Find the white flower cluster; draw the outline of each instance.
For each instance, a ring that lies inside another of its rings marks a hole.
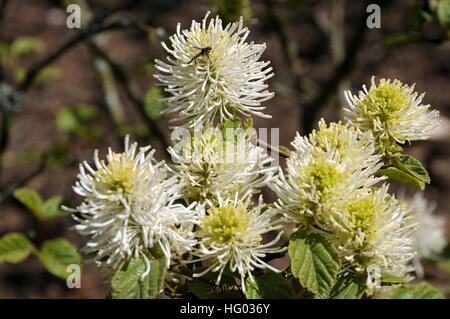
[[[218,205],[212,205],[207,209],[203,209],[198,234],[201,239],[199,247],[193,254],[198,257],[194,262],[205,260],[212,260],[212,264],[201,273],[194,274],[195,277],[200,277],[211,270],[218,273],[216,284],[220,283],[223,272],[228,265],[232,273],[237,270],[241,278],[241,287],[245,292],[245,276],[248,275],[253,282],[254,280],[250,272],[256,267],[262,269],[267,268],[275,272],[279,271],[262,260],[268,253],[276,253],[285,251],[285,248],[275,247],[283,232],[278,232],[277,236],[268,243],[262,244],[262,236],[271,231],[281,229],[280,220],[271,219],[276,215],[273,211],[267,211],[261,195],[256,205],[250,202],[249,192],[241,197],[237,193],[234,199],[223,199],[218,195]]]
[[[273,160],[261,147],[257,146],[251,135],[242,131],[233,138],[226,138],[223,134],[222,130],[216,127],[210,127],[201,132],[195,132],[193,137],[187,137],[177,144],[182,146],[178,149],[168,147],[173,160],[177,163],[174,168],[185,182],[183,194],[188,199],[201,202],[208,201],[217,202],[217,193],[224,197],[233,198],[236,193],[254,192],[259,188],[267,185],[273,178],[276,167],[270,165]]]
[[[414,84],[410,87],[397,80],[392,81],[383,79],[379,80],[378,87],[375,82],[375,77],[372,77],[372,83],[369,91],[364,84],[363,91],[359,91],[359,96],[353,96],[350,91],[344,92],[349,106],[344,110],[354,125],[365,131],[370,131],[374,134],[377,150],[385,156],[391,156],[401,151],[401,147],[396,143],[403,144],[408,141],[422,140],[426,140],[430,138],[430,131],[434,128],[439,125],[439,121],[433,121],[438,118],[439,112],[435,110],[428,112],[430,105],[421,105],[424,93],[419,96],[414,91]]]
[[[320,233],[333,243],[342,261],[343,267],[353,272],[361,273],[366,276],[368,287],[372,285],[373,269],[403,277],[406,275],[408,263],[414,255],[414,249],[412,233],[415,224],[409,222],[408,213],[393,196],[387,193],[388,185],[383,185],[380,189],[371,187],[384,178],[374,176],[381,166],[381,155],[374,155],[375,148],[373,139],[370,132],[362,133],[348,124],[332,123],[328,126],[321,119],[318,131],[314,131],[307,137],[297,136],[292,145],[295,150],[287,161],[286,176],[280,168],[279,177],[272,186],[279,198],[275,206],[277,211],[290,220],[307,227],[307,231]]]
[[[264,108],[261,103],[273,97],[273,93],[267,91],[267,86],[264,82],[273,76],[272,68],[268,67],[269,62],[258,61],[265,49],[265,44],[257,44],[245,42],[250,32],[243,24],[242,17],[238,23],[233,23],[223,27],[222,22],[218,16],[208,22],[208,11],[201,24],[193,20],[190,30],[181,30],[180,24],[177,25],[177,33],[170,37],[170,47],[162,43],[163,48],[171,55],[167,58],[167,63],[156,59],[156,67],[160,72],[155,76],[171,96],[162,101],[167,105],[167,113],[179,112],[178,120],[187,119],[186,127],[194,127],[212,122],[218,116],[221,121],[232,117],[237,113],[247,116],[253,115],[269,118],[271,117],[261,112]]]
[[[257,143],[253,130],[224,130],[224,121],[239,114],[269,117],[260,112],[264,108],[259,104],[273,96],[263,82],[272,76],[269,62],[257,62],[266,46],[245,42],[249,32],[242,21],[223,27],[218,17],[207,24],[208,13],[201,24],[194,21],[190,30],[180,31],[180,25],[175,35],[170,38],[171,48],[162,45],[170,55],[167,63],[157,60],[157,69],[162,73],[155,76],[171,96],[164,101],[168,112],[181,111],[178,120],[187,119],[184,125],[193,128],[193,134],[168,149],[174,163],[169,166],[153,159],[153,152],[146,153],[150,147],[141,148],[137,154],[136,144],[129,146],[126,138],[124,153],[117,154],[109,151],[106,163],[99,160],[96,152],[94,157],[95,169],[86,163],[80,166],[79,180],[74,188],[75,192],[86,199],[76,209],[77,232],[90,238],[83,251],[96,254],[95,261],[109,276],[130,256],[142,256],[149,263],[159,250],[163,252],[169,266],[175,259],[184,263],[204,261],[211,264],[199,276],[209,271],[218,272],[218,284],[226,267],[240,275],[242,289],[245,290],[245,280],[255,268],[266,268],[277,271],[263,260],[267,254],[285,251],[285,247],[276,247],[281,235],[279,221],[274,219],[274,212],[267,209],[261,195],[255,204],[251,197],[273,181],[277,167],[271,165],[273,160]],[[266,233],[278,231],[273,240],[265,242]],[[194,257],[183,260],[182,255],[188,252]]]
[[[277,271],[261,259],[269,253],[277,253],[287,249],[274,246],[279,240],[283,232],[279,232],[275,239],[269,243],[263,243],[263,235],[275,230],[280,229],[280,225],[275,226],[274,213],[266,208],[261,195],[256,205],[250,199],[261,187],[269,185],[272,181],[277,168],[270,165],[273,159],[253,140],[254,135],[240,130],[234,131],[229,135],[218,127],[210,127],[179,142],[180,149],[168,148],[176,164],[172,166],[183,182],[184,188],[180,191],[187,202],[197,201],[200,210],[196,235],[199,245],[194,249],[192,262],[206,261],[212,265],[199,273],[194,273],[195,277],[201,276],[210,271],[218,273],[216,284],[219,284],[224,270],[227,266],[231,272],[239,272],[242,288],[245,292],[245,275],[253,279],[251,272],[255,268],[266,268]]]
[[[373,155],[374,147],[370,134],[358,135],[356,130],[340,123],[332,123],[328,128],[323,119],[319,122],[320,130],[312,132],[309,137],[301,137],[298,133],[292,144],[295,150],[288,159],[286,165],[286,175],[279,167],[279,175],[272,187],[280,198],[276,206],[288,219],[297,223],[309,223],[312,219],[321,220],[323,212],[329,212],[331,206],[335,206],[342,202],[346,202],[355,196],[355,192],[362,189],[366,191],[370,187],[382,179],[373,176],[381,166],[380,156]]]
[[[377,271],[409,280],[412,258],[430,257],[444,246],[443,221],[431,216],[432,209],[418,196],[406,205],[388,193],[388,184],[379,184],[387,179],[376,174],[403,150],[399,145],[409,141],[429,138],[429,132],[438,113],[420,104],[423,96],[417,97],[411,88],[397,81],[383,80],[360,93],[358,98],[346,92],[349,121],[328,124],[321,118],[317,129],[307,136],[295,136],[285,169],[273,165],[273,157],[257,144],[256,133],[242,129],[242,122],[238,115],[264,117],[262,102],[272,97],[264,83],[272,74],[267,62],[258,61],[266,45],[245,42],[249,34],[242,21],[224,26],[218,17],[207,22],[209,12],[200,24],[193,21],[190,30],[182,30],[178,24],[176,34],[169,38],[170,46],[163,43],[164,49],[169,53],[168,62],[155,61],[159,72],[156,77],[169,95],[164,101],[167,113],[179,112],[178,120],[186,120],[179,126],[190,133],[168,149],[174,163],[159,162],[153,158],[154,151],[149,152],[150,146],[139,149],[126,138],[124,153],[109,152],[105,163],[94,152],[95,167],[83,162],[74,191],[85,199],[75,210],[76,229],[80,234],[91,237],[82,251],[96,254],[95,261],[106,273],[111,274],[128,258],[143,256],[150,268],[150,262],[161,250],[169,267],[175,262],[193,272],[193,277],[200,277],[210,272],[218,274],[215,283],[219,284],[225,272],[237,273],[244,293],[246,277],[255,282],[252,273],[256,268],[279,271],[267,262],[267,255],[286,251],[286,243],[281,244],[282,222],[292,222],[307,233],[319,233],[333,246],[340,259],[341,271],[348,271],[365,279],[368,294],[375,292]],[[262,195],[256,200],[254,196],[267,186],[279,196],[276,202],[269,205],[264,202]],[[253,126],[245,122],[243,127]]]
[[[445,222],[444,218],[433,213],[436,211],[436,203],[430,202],[425,199],[422,193],[416,193],[412,198],[403,200],[405,205],[410,209],[411,219],[419,225],[414,235],[414,243],[417,253],[413,260],[415,271],[418,277],[423,278],[424,274],[422,265],[421,264],[421,259],[425,258],[434,259],[443,250],[447,243],[445,235]]]
[[[74,228],[82,235],[91,237],[82,251],[86,253],[96,252],[95,261],[107,275],[115,271],[126,258],[132,256],[142,256],[148,261],[152,256],[152,250],[162,250],[169,265],[172,253],[181,254],[190,250],[195,243],[192,231],[197,213],[194,209],[194,204],[187,206],[177,203],[182,185],[177,177],[163,162],[157,163],[153,158],[154,151],[148,152],[150,146],[142,148],[137,152],[137,143],[129,145],[128,136],[125,140],[125,151],[121,153],[113,153],[110,148],[106,162],[99,160],[97,150],[94,155],[95,169],[86,162],[80,165],[79,179],[74,186],[74,192],[86,198],[76,210],[79,214],[74,217],[78,224]]]

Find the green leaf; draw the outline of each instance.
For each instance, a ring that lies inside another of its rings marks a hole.
[[[360,299],[365,290],[365,286],[359,278],[352,274],[347,272],[343,272],[338,275],[336,283],[333,287],[329,293],[328,298],[331,299]]]
[[[149,297],[154,298],[159,295],[164,287],[164,279],[166,275],[167,265],[165,258],[160,258],[151,262],[151,266],[150,273],[148,277],[149,285]]]
[[[389,274],[382,274],[380,280],[382,286],[386,286],[400,284],[406,284],[406,281],[393,275]]]
[[[56,80],[61,78],[62,74],[62,72],[60,68],[55,66],[47,66],[39,72],[34,81],[34,84],[40,83],[43,80],[51,79]]]
[[[60,207],[64,199],[62,196],[54,196],[49,199],[43,204],[42,209],[43,216],[41,216],[45,219],[48,219],[61,216],[67,215],[68,213],[60,209]]]
[[[60,206],[63,201],[63,196],[55,196],[51,198],[44,202],[41,197],[36,191],[26,188],[21,188],[16,190],[12,195],[18,200],[34,214],[34,216],[40,220],[48,219],[60,216],[67,215],[67,213],[61,210],[60,211]]]
[[[75,110],[77,116],[80,120],[82,122],[86,123],[95,119],[98,117],[98,111],[96,107],[95,106],[87,105],[79,105]]]
[[[15,59],[19,58],[26,54],[33,52],[42,52],[45,48],[45,43],[41,40],[39,38],[27,36],[20,36],[14,40],[10,47],[10,56]]]
[[[413,157],[406,154],[402,154],[399,159],[394,159],[394,166],[403,171],[411,175],[417,179],[425,183],[430,183],[430,178],[427,171],[423,166],[421,162]]]
[[[246,292],[245,294],[247,299],[295,299],[295,293],[292,287],[286,278],[280,274],[271,271],[266,273],[260,278],[255,278],[253,283],[249,276],[246,281]]]
[[[437,14],[439,21],[443,28],[448,29],[450,29],[450,0],[440,0],[438,5]]]
[[[74,264],[80,266],[81,262],[81,257],[74,246],[64,238],[56,238],[58,239],[49,240],[44,242],[38,255],[41,260],[44,264],[48,271],[54,275],[60,278],[65,279],[70,275],[70,272],[67,272],[67,266]]]
[[[166,262],[164,258],[156,259],[150,263],[150,273],[142,279],[142,276],[148,267],[144,257],[134,257],[124,262],[111,281],[111,297],[114,299],[142,299],[155,298],[160,293],[163,288],[164,280],[166,273]]]
[[[317,295],[308,291],[307,289],[302,289],[297,295],[296,299],[321,299],[320,296]]]
[[[254,278],[255,282],[252,282],[250,278],[251,277],[247,277],[246,282],[246,290],[245,295],[247,299],[263,299],[261,289],[261,284],[259,283],[257,278]]]
[[[215,287],[207,282],[198,279],[194,279],[187,282],[188,287],[194,295],[201,299],[213,299],[215,298],[214,293],[214,289]]]
[[[417,37],[415,37],[405,33],[397,33],[387,36],[385,39],[382,43],[383,46],[388,47],[403,44],[416,42],[418,41]]]
[[[151,118],[155,120],[161,118],[163,109],[164,108],[160,100],[163,97],[161,88],[154,86],[153,85],[146,93],[144,99],[144,108],[147,115]]]
[[[80,123],[76,115],[71,108],[66,107],[62,107],[58,112],[56,116],[56,122],[57,126],[61,131],[68,132],[73,132],[80,124]]]
[[[147,299],[149,296],[148,292],[149,290],[149,282],[146,277],[141,281],[141,277],[146,270],[147,266],[143,257],[136,258],[132,258],[126,261],[115,274],[111,282],[111,297],[114,299]]]
[[[409,28],[415,31],[421,31],[423,25],[426,21],[422,7],[420,4],[416,4],[411,10],[408,16],[407,23]]]
[[[42,205],[43,205],[41,196],[35,191],[31,189],[25,188],[20,188],[16,190],[15,190],[13,194],[13,196],[32,212],[35,216],[39,219],[43,217],[42,210]]]
[[[9,233],[0,238],[0,263],[5,262],[14,263],[18,263],[26,259],[29,255],[31,251],[31,245],[29,241],[26,236],[20,233]]]
[[[13,73],[15,80],[19,82],[24,80],[27,74],[27,70],[23,67],[19,66],[15,66],[13,70]]]
[[[422,282],[415,285],[404,286],[397,289],[392,296],[392,299],[444,299],[442,293],[437,289],[426,282]]]
[[[241,292],[234,290],[229,290],[223,289],[223,286],[218,286],[199,279],[194,279],[187,282],[189,288],[194,295],[201,299],[241,299]]]
[[[62,131],[70,133],[73,133],[82,138],[94,140],[99,138],[102,134],[102,130],[98,127],[89,123],[97,117],[98,113],[96,109],[92,106],[86,105],[80,105],[75,108],[64,107],[59,110],[56,117],[56,123],[58,128]]]
[[[45,157],[46,164],[50,165],[59,166],[63,166],[69,163],[69,146],[67,142],[65,141],[56,141],[56,142],[52,144],[50,148],[49,148]]]
[[[425,188],[425,183],[406,173],[395,167],[389,167],[387,168],[378,170],[377,175],[377,176],[381,176],[383,175],[389,177],[390,179],[398,181],[416,188],[420,190],[424,190]]]
[[[391,167],[381,169],[377,172],[377,176],[384,175],[394,180],[398,181],[416,188],[420,190],[425,190],[425,183],[430,184],[430,177],[420,161],[411,156],[406,154],[402,154],[399,158],[395,158],[393,161],[393,166]]]
[[[222,126],[222,132],[225,138],[225,139],[229,140],[234,137],[236,137],[236,131],[237,129],[242,127],[242,123],[241,119],[237,116],[232,117],[234,118],[229,118],[225,120]],[[227,136],[231,133],[234,134],[231,136]],[[233,129],[231,132],[227,129]]]
[[[288,250],[291,260],[291,269],[294,276],[299,279],[302,286],[313,293],[321,295],[328,291],[334,285],[340,266],[340,262],[337,254],[332,246],[324,237],[319,234],[312,234],[305,236],[300,230],[291,235]]]

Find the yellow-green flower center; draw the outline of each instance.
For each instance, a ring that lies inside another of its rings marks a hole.
[[[337,169],[336,164],[327,160],[322,158],[323,159],[317,159],[310,167],[307,175],[309,178],[313,178],[316,187],[316,191],[319,195],[321,199],[325,199],[327,191],[332,189],[344,180],[344,174]]]
[[[373,203],[372,198],[370,196],[358,201],[354,201],[348,205],[346,210],[347,216],[351,224],[352,229],[356,232],[360,229],[367,235],[372,233],[375,227],[375,207]]]
[[[380,208],[375,206],[372,195],[362,199],[353,201],[344,208],[345,217],[349,223],[351,230],[350,229],[351,242],[354,250],[355,256],[349,263],[354,267],[365,267],[369,264],[375,262],[374,257],[366,254],[367,251],[371,251],[371,243],[378,238],[375,216],[376,210]]]
[[[343,126],[341,122],[335,123],[330,123],[328,128],[324,121],[320,121],[319,126],[320,130],[312,132],[310,139],[315,135],[314,139],[318,147],[323,151],[327,151],[327,145],[331,149],[336,151],[341,157],[346,155],[349,156],[356,151],[350,147],[349,141],[348,134],[356,134],[355,130],[351,128]]]
[[[102,190],[108,190],[127,193],[131,192],[136,180],[136,174],[134,170],[135,164],[134,159],[127,159],[125,153],[118,154],[114,153],[112,157],[108,155],[107,159],[108,161],[106,168],[101,168],[95,173],[95,177],[100,181],[100,185],[99,185]],[[105,162],[101,161],[102,165]]]
[[[223,197],[228,193],[232,193],[245,185],[247,181],[241,178],[236,180],[229,181],[227,187],[218,189],[217,185],[221,184],[224,177],[228,172],[233,171],[237,172],[246,168],[247,152],[239,153],[240,149],[236,141],[225,139],[221,130],[209,127],[200,135],[186,138],[183,142],[181,151],[183,155],[183,160],[188,170],[183,172],[191,178],[195,178],[196,183],[184,188],[184,195],[192,201],[204,201],[206,198],[216,203],[216,193],[219,192]]]
[[[384,79],[381,79],[377,88],[373,84],[364,98],[364,99],[358,102],[357,107],[358,112],[367,116],[367,122],[377,141],[377,147],[381,153],[387,158],[394,156],[402,149],[392,137],[397,136],[400,131],[401,117],[406,116],[405,112],[409,105],[411,97],[408,96],[408,86],[403,84],[399,81],[388,82]]]
[[[327,130],[322,130],[317,132],[316,139],[318,145],[322,150],[326,151],[327,149],[325,141],[327,141],[328,146],[332,148],[333,149],[339,149],[346,144],[346,140],[342,137],[342,133],[340,130],[337,136],[334,133],[331,129],[325,129]]]
[[[406,93],[407,85],[402,86],[402,82],[395,80],[391,83],[381,79],[379,83],[378,87],[372,86],[367,94],[362,101],[358,104],[358,108],[361,109],[365,106],[369,115],[373,118],[377,118],[383,123],[393,119],[395,117],[395,113],[399,111],[404,110],[409,106],[409,100]]]
[[[239,203],[236,208],[233,204],[221,207],[216,207],[208,210],[208,214],[204,219],[200,229],[202,236],[207,238],[214,244],[226,244],[243,242],[247,235],[246,233],[252,220],[251,216],[243,205]]]

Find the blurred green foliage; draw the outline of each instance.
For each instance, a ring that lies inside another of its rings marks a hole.
[[[61,210],[60,207],[64,200],[63,196],[54,196],[45,201],[42,198],[37,192],[31,189],[27,188],[19,188],[14,191],[13,196],[27,208],[31,211],[36,218],[41,221],[46,220],[57,217],[62,216],[69,215],[66,211]]]
[[[450,0],[420,0],[413,6],[409,12],[407,20],[407,31],[389,35],[383,42],[383,46],[390,46],[408,43],[423,42],[440,42],[450,39]],[[426,30],[426,25],[434,22],[436,22],[436,26],[433,26],[434,30],[431,35]]]
[[[70,274],[67,270],[67,266],[76,264],[81,268],[81,257],[74,246],[64,238],[58,238],[44,241],[39,251],[24,234],[16,232],[12,233],[9,233],[0,238],[0,264],[4,262],[13,263],[20,263],[29,257],[31,253],[35,254],[42,262],[48,271],[54,275],[62,279],[66,279]]]
[[[24,234],[17,232],[11,232],[0,238],[0,264],[4,262],[13,263],[18,263],[23,261],[29,257],[31,253],[37,256],[41,261],[49,272],[62,279],[66,279],[72,273],[68,271],[67,266],[77,264],[81,268],[81,263],[82,259],[75,246],[63,238],[58,238],[44,241],[39,250]],[[41,222],[58,217],[68,215],[68,212],[61,210],[60,206],[64,201],[63,196],[54,196],[44,201],[39,193],[29,188],[18,188],[12,195],[30,211],[31,211],[36,219]]]
[[[46,49],[45,43],[40,39],[36,37],[26,36],[19,36],[10,44],[4,42],[0,42],[0,65],[5,68],[11,71],[16,81],[23,81],[27,73],[26,68],[21,65],[20,60],[28,54],[37,53],[43,53]],[[38,83],[44,79],[59,79],[62,75],[61,70],[55,66],[47,66],[40,71],[34,82],[35,84]]]
[[[164,107],[160,101],[163,97],[163,93],[161,88],[154,86],[153,85],[146,93],[144,99],[144,105],[145,111],[148,116],[154,120],[160,119],[162,115],[161,113]]]
[[[40,250],[38,256],[45,266],[49,272],[58,277],[62,279],[66,279],[70,274],[67,270],[68,265],[77,265],[81,267],[81,257],[74,246],[64,238],[57,238],[51,240],[45,241],[42,245]]]
[[[58,112],[56,116],[56,124],[59,129],[64,132],[70,133],[82,138],[90,140],[94,140],[98,139],[102,136],[102,132],[101,128],[92,124],[92,121],[98,117],[98,110],[94,106],[86,105],[79,105],[75,107],[62,107]]]
[[[215,0],[213,6],[214,16],[218,14],[225,23],[232,23],[238,21],[242,15],[244,21],[250,21],[252,16],[252,12],[251,5],[249,0]]]
[[[425,282],[422,282],[415,285],[403,286],[397,289],[394,293],[391,299],[444,299],[442,294],[439,290]]]
[[[123,125],[119,127],[119,135],[122,137],[129,135],[133,137],[147,137],[149,134],[149,130],[147,126],[141,123],[134,126]]]
[[[2,262],[17,263],[21,262],[24,260],[30,255],[31,251],[31,247],[28,240],[24,234],[18,233],[9,233],[0,238],[0,265]]]

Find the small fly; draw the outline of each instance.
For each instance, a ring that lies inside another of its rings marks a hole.
[[[189,64],[195,60],[199,57],[201,56],[205,56],[205,57],[209,58],[209,53],[211,52],[212,48],[210,47],[200,48],[201,51],[188,62],[187,64]]]

